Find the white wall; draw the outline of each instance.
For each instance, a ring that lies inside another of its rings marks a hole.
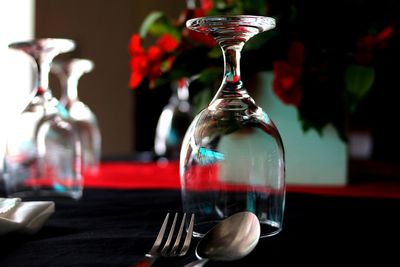
[[[21,111],[28,94],[32,88],[32,61],[26,54],[8,49],[8,44],[12,42],[29,40],[33,38],[34,34],[34,10],[35,0],[1,0],[0,3],[0,159],[2,163],[5,138],[7,127],[13,118]]]
[[[254,96],[258,105],[264,109],[274,122],[280,132],[285,149],[286,159],[286,179],[288,184],[327,185],[344,185],[348,183],[347,174],[347,145],[341,140],[332,126],[326,126],[321,137],[314,129],[304,133],[298,120],[298,115],[295,107],[284,105],[275,95],[272,90],[272,83],[273,77],[272,72],[261,73],[256,93]]]

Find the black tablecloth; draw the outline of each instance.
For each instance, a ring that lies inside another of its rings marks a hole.
[[[116,190],[86,189],[81,201],[63,200],[56,200],[56,211],[39,232],[33,235],[22,235],[10,234],[0,237],[0,267],[23,266],[37,267],[52,266],[133,266],[150,248],[153,243],[166,212],[181,212],[180,191],[158,190]],[[242,260],[227,263],[211,262],[205,266],[286,266],[293,263],[300,266],[322,266],[336,264],[346,266],[350,263],[360,264],[378,261],[380,267],[385,262],[397,262],[398,244],[400,234],[400,200],[319,196],[315,195],[289,193],[287,197],[283,232],[274,237],[261,240],[254,251]],[[153,266],[181,266],[194,258],[195,239],[187,256],[173,259],[161,259]]]

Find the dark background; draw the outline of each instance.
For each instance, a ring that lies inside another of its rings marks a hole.
[[[129,56],[127,48],[131,34],[138,31],[139,25],[150,11],[161,10],[174,17],[184,8],[184,1],[138,1],[120,0],[115,2],[103,0],[60,0],[56,1],[46,0],[36,0],[36,37],[63,37],[77,40],[77,50],[66,57],[84,57],[94,60],[96,66],[93,72],[82,77],[80,84],[80,92],[81,100],[90,106],[98,117],[103,137],[103,158],[124,157],[131,157],[144,152],[152,151],[157,120],[171,93],[169,86],[152,90],[142,87],[133,91],[128,87],[129,75]],[[348,118],[348,132],[362,131],[372,135],[373,153],[368,159],[350,159],[350,169],[351,177],[383,176],[396,179],[399,173],[400,150],[400,140],[397,129],[398,119],[398,100],[400,84],[398,79],[400,56],[400,37],[398,33],[390,39],[385,52],[376,66],[376,80],[370,93],[360,104],[358,111]],[[399,19],[392,15],[399,10],[399,3],[393,0],[371,1],[270,1],[278,7],[273,12],[281,12],[288,9],[288,4],[295,3],[305,15],[301,24],[302,32],[310,43],[331,42],[330,47],[340,46],[343,41],[353,37],[350,29],[360,29],[362,21],[376,18],[395,17],[391,22],[396,32],[399,32]],[[54,77],[51,77],[51,86],[58,95],[58,84]],[[360,34],[354,31],[354,36]]]

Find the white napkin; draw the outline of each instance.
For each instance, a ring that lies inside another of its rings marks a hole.
[[[51,201],[36,201],[22,202],[20,198],[0,198],[0,235],[8,233],[14,231],[21,233],[33,234],[37,232],[54,211],[55,204]]]

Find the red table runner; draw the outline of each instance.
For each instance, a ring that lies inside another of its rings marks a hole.
[[[125,189],[180,189],[179,166],[178,162],[172,162],[164,164],[154,163],[111,162],[101,164],[98,175],[85,175],[85,187],[98,188]],[[341,186],[300,185],[287,185],[287,192],[293,192],[332,195],[340,196],[371,197],[400,198],[400,184],[391,184],[375,182],[366,182],[353,185]]]

